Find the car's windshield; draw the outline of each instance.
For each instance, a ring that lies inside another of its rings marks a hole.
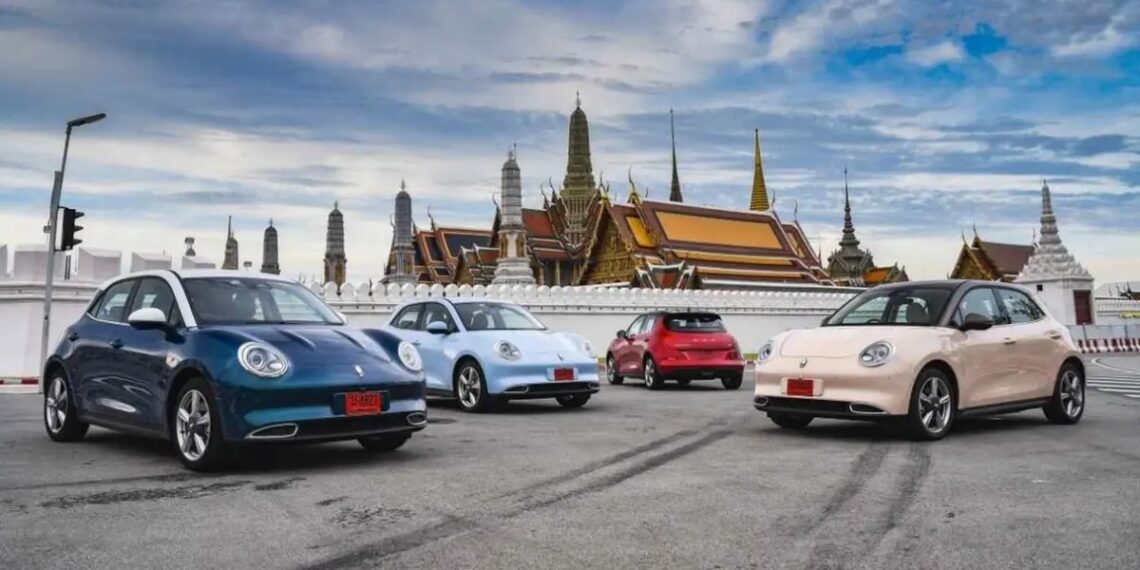
[[[456,303],[455,308],[465,328],[470,331],[485,330],[542,330],[546,328],[543,324],[525,310],[516,306],[499,303],[471,302],[473,303]]]
[[[953,290],[946,287],[928,287],[917,286],[874,289],[862,293],[825,321],[823,326],[933,326],[938,322]]]
[[[668,330],[675,332],[724,332],[725,328],[719,316],[711,313],[682,313],[668,315],[665,320],[665,325]]]
[[[184,286],[196,319],[201,325],[270,324],[341,324],[341,320],[334,311],[309,290],[297,283],[264,279],[228,278],[190,278],[184,280]]]

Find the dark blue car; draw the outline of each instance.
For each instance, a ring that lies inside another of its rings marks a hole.
[[[103,285],[82,317],[65,331],[61,343],[45,365],[44,419],[48,435],[57,442],[82,439],[90,424],[170,439],[186,467],[204,471],[222,466],[234,445],[262,442],[357,440],[369,451],[392,451],[427,424],[423,366],[417,348],[385,331],[346,328],[344,318],[301,284],[273,276],[231,271],[179,271],[163,270],[124,275]]]

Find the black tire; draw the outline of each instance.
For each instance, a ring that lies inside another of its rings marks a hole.
[[[679,379],[675,381],[678,383],[677,384],[681,387],[686,387],[690,385],[691,381],[690,379]]]
[[[926,368],[918,375],[912,388],[908,414],[904,421],[907,434],[916,441],[930,441],[940,439],[950,432],[956,418],[958,402],[955,387],[949,375],[939,368]]]
[[[1085,378],[1079,367],[1068,361],[1059,370],[1052,397],[1049,403],[1043,409],[1045,415],[1052,423],[1064,425],[1071,425],[1080,421],[1085,408]]]
[[[736,374],[723,378],[721,380],[723,387],[727,390],[735,390],[739,388],[742,384],[743,379],[741,374]]]
[[[193,471],[204,472],[214,471],[223,468],[229,461],[229,451],[224,439],[220,415],[217,409],[216,399],[208,382],[199,377],[191,379],[183,385],[175,397],[168,428],[172,447],[185,467]],[[208,422],[203,424],[202,419],[208,417]],[[180,419],[184,410],[186,419]],[[190,411],[185,410],[183,406],[190,406]],[[193,400],[197,400],[196,409]]]
[[[621,385],[624,381],[624,377],[619,372],[616,367],[616,363],[613,358],[613,354],[608,354],[606,358],[606,362],[607,380],[610,385]]]
[[[406,443],[411,437],[411,433],[400,433],[396,434],[387,434],[369,437],[360,438],[357,440],[364,449],[370,452],[383,453],[395,451]]]
[[[556,400],[562,407],[569,408],[579,408],[585,405],[590,400],[591,394],[572,394],[568,395],[564,395],[556,396]]]
[[[80,421],[78,415],[70,384],[65,373],[59,369],[54,369],[48,377],[44,392],[43,413],[43,418],[45,429],[52,440],[59,442],[73,442],[82,439],[88,430],[89,425]]]
[[[658,372],[655,361],[652,356],[646,356],[643,367],[643,376],[646,387],[651,390],[660,390],[664,385],[665,381]]]
[[[465,359],[456,367],[454,380],[455,384],[455,393],[460,407],[463,411],[477,413],[492,411],[500,405],[500,401],[488,393],[487,383],[482,368],[475,360]],[[477,390],[473,392],[471,387],[464,388],[463,383],[472,381],[476,382]],[[465,381],[465,375],[475,375],[467,376]]]
[[[772,412],[768,412],[768,417],[771,421],[780,427],[786,429],[800,430],[805,428],[811,423],[814,418],[808,415]]]

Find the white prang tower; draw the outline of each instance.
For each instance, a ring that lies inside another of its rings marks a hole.
[[[407,191],[405,182],[401,179],[400,190],[396,195],[393,223],[394,234],[392,252],[394,259],[393,273],[388,277],[388,283],[399,284],[414,283],[416,279],[414,271],[413,226],[411,197]]]
[[[1034,252],[1014,282],[1035,290],[1039,299],[1045,303],[1051,313],[1065,325],[1095,324],[1095,316],[1092,295],[1094,280],[1090,274],[1073,256],[1061,242],[1051,202],[1050,190],[1046,181],[1042,189],[1042,207],[1040,236]]]
[[[529,260],[525,255],[526,236],[522,218],[521,187],[521,173],[515,157],[515,150],[512,146],[502,170],[500,219],[498,239],[499,253],[497,264],[492,284],[535,284],[536,282]]]

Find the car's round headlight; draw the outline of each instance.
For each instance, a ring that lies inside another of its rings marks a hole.
[[[252,374],[265,378],[276,378],[286,373],[289,367],[289,362],[283,353],[268,345],[258,342],[247,342],[239,347],[238,358],[243,368]]]
[[[859,361],[863,366],[870,367],[878,367],[888,362],[894,353],[894,347],[891,343],[884,341],[878,341],[866,347],[859,355]]]
[[[773,346],[771,342],[768,342],[760,348],[757,354],[757,362],[764,362],[768,360],[772,356],[773,350]]]
[[[410,370],[417,372],[422,371],[422,360],[418,350],[415,346],[408,342],[402,341],[398,347],[397,353],[400,360],[403,365]]]
[[[495,347],[496,352],[502,359],[513,361],[518,360],[521,356],[521,352],[517,346],[507,341],[499,341]]]

